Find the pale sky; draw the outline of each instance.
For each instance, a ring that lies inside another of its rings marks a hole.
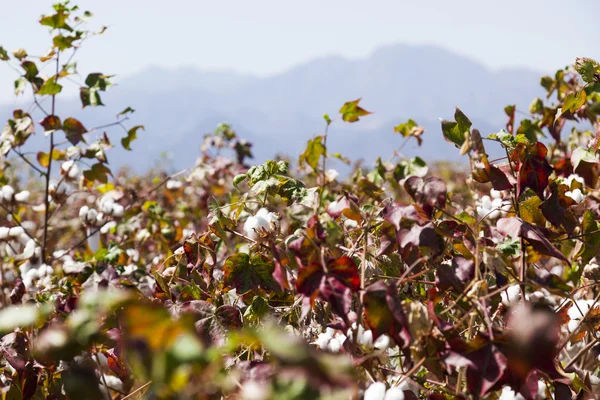
[[[278,0],[101,0],[80,0],[77,4],[95,14],[90,26],[110,26],[104,36],[90,40],[79,54],[80,73],[96,71],[124,76],[153,65],[168,67],[193,66],[207,70],[231,70],[264,76],[278,73],[315,58],[330,55],[340,55],[350,58],[365,57],[378,47],[396,43],[434,44],[478,60],[493,69],[518,66],[548,73],[571,62],[580,55],[600,59],[600,0],[501,0],[424,0],[418,1],[366,0],[306,0],[300,1]],[[0,44],[10,51],[22,46],[32,54],[45,52],[47,29],[37,24],[40,14],[49,13],[52,0],[1,0]],[[5,66],[0,65],[0,103],[6,101],[16,75]]]

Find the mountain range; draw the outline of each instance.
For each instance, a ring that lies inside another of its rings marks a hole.
[[[539,83],[541,73],[523,69],[507,69],[494,71],[471,59],[434,46],[397,45],[381,48],[362,60],[333,56],[314,60],[274,76],[259,77],[224,71],[204,71],[193,68],[170,69],[150,67],[136,74],[119,79],[116,85],[103,95],[103,102],[108,106],[82,109],[78,99],[63,100],[59,105],[59,115],[79,118],[87,128],[111,122],[116,114],[129,105],[136,110],[128,124],[145,126],[145,131],[140,131],[131,153],[119,148],[109,152],[109,161],[116,166],[128,165],[139,172],[157,163],[162,154],[169,154],[171,168],[178,169],[193,166],[205,133],[212,131],[219,122],[229,122],[240,136],[254,143],[255,164],[280,153],[296,157],[303,149],[308,139],[323,132],[325,125],[323,114],[327,113],[335,120],[329,130],[329,149],[352,159],[363,159],[368,165],[379,156],[386,160],[400,144],[402,138],[393,132],[393,126],[412,118],[425,128],[422,148],[413,141],[401,150],[405,156],[418,155],[426,160],[459,160],[458,150],[443,140],[439,118],[452,119],[455,107],[459,107],[484,135],[496,132],[504,126],[506,119],[503,109],[507,104],[516,104],[518,109],[526,109],[531,100],[543,93]],[[361,98],[361,106],[374,113],[353,124],[343,123],[337,113],[343,102]],[[108,134],[117,145],[124,132],[112,127]],[[7,118],[12,110],[0,104],[0,117]],[[39,133],[32,144],[37,146],[44,137]]]

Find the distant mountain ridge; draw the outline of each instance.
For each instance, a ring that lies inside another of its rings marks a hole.
[[[330,149],[353,159],[363,158],[370,163],[378,156],[387,159],[400,142],[400,138],[393,134],[393,127],[411,117],[426,128],[423,148],[417,148],[415,142],[404,149],[406,155],[418,155],[427,160],[445,159],[458,160],[458,152],[442,138],[438,117],[452,118],[455,106],[459,106],[485,135],[497,131],[505,124],[504,106],[512,103],[523,109],[542,92],[539,82],[541,73],[520,69],[492,71],[473,60],[433,46],[396,45],[378,49],[369,58],[350,60],[336,56],[317,59],[270,77],[256,77],[230,72],[202,71],[187,67],[174,70],[152,67],[118,81],[117,85],[103,96],[107,107],[82,110],[77,99],[60,103],[59,115],[69,114],[82,120],[87,127],[109,123],[117,112],[128,106],[137,110],[130,123],[145,125],[146,129],[133,144],[133,154],[117,148],[108,155],[112,165],[129,165],[140,171],[152,165],[162,152],[171,152],[174,169],[191,166],[198,154],[203,134],[214,129],[218,122],[230,122],[241,136],[253,142],[257,164],[278,152],[296,156],[310,137],[323,131],[324,126],[323,113],[334,116],[345,101],[362,98],[361,105],[373,113],[356,124],[346,124],[336,121],[330,130]],[[0,106],[0,115],[4,120],[12,110]],[[111,132],[117,144],[122,133],[118,129]],[[43,135],[37,135],[36,141],[43,140]]]

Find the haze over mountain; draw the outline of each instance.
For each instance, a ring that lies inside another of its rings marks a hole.
[[[230,122],[241,137],[254,143],[255,163],[261,162],[277,153],[299,154],[311,137],[322,132],[324,127],[323,113],[327,113],[336,120],[330,129],[329,149],[353,159],[364,158],[369,164],[379,156],[386,160],[401,142],[401,138],[393,132],[393,126],[412,118],[426,128],[423,147],[419,148],[412,142],[402,150],[406,156],[418,155],[427,160],[458,160],[458,151],[443,140],[438,117],[452,119],[455,105],[460,107],[485,136],[504,127],[506,120],[503,109],[506,104],[517,104],[518,108],[525,109],[534,97],[543,94],[538,82],[542,73],[521,69],[491,70],[474,61],[437,47],[398,45],[378,49],[369,58],[352,60],[334,56],[315,60],[275,76],[261,78],[223,71],[209,72],[186,67],[173,70],[151,67],[135,75],[122,78],[103,98],[106,107],[87,108],[82,111],[78,98],[59,103],[58,114],[64,116],[68,114],[80,119],[87,128],[112,121],[116,113],[130,105],[136,110],[128,124],[144,124],[146,129],[133,144],[134,152],[117,149],[108,154],[112,165],[130,165],[138,171],[153,165],[163,151],[171,153],[174,169],[192,166],[206,132],[212,131],[219,122]],[[337,112],[343,103],[360,97],[362,107],[375,113],[354,124],[345,124],[337,118]],[[108,132],[117,145],[124,132],[113,128]],[[7,106],[0,106],[0,116],[5,119],[11,111]],[[36,141],[42,140],[43,135],[37,134]],[[38,112],[33,115],[39,120],[41,116]]]

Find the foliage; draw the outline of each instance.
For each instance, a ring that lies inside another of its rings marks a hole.
[[[1,134],[0,245],[0,394],[3,399],[150,398],[312,399],[455,398],[593,398],[599,391],[600,266],[599,113],[598,63],[587,58],[540,80],[548,98],[534,100],[527,112],[506,106],[507,124],[485,138],[458,107],[453,121],[441,121],[441,135],[471,161],[469,172],[427,165],[421,158],[406,159],[399,151],[408,139],[427,140],[423,128],[411,119],[392,128],[403,138],[390,162],[379,159],[371,170],[356,167],[345,180],[326,165],[330,157],[346,158],[329,150],[326,139],[337,121],[325,114],[325,131],[309,140],[295,171],[284,159],[248,166],[252,147],[227,123],[206,134],[196,166],[170,176],[156,169],[143,176],[111,171],[107,156],[117,133],[128,151],[144,127],[125,125],[132,108],[125,108],[114,122],[95,128],[68,115],[59,115],[63,88],[77,74],[71,59],[87,38],[103,33],[83,29],[91,14],[60,2],[39,23],[51,30],[51,50],[42,57],[32,57],[22,48],[10,53],[0,46],[0,59],[21,71],[15,83],[16,94],[27,92],[35,98],[31,111],[15,110]],[[101,95],[112,87],[113,75],[91,73],[79,88],[82,107],[103,106]],[[355,99],[340,108],[340,120],[353,123],[370,115]],[[44,135],[47,144],[32,157],[22,149],[33,134]],[[491,162],[484,141],[496,141],[507,155]]]

